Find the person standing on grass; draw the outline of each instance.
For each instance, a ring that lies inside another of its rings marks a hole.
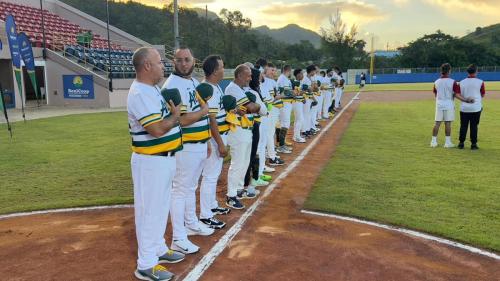
[[[470,131],[471,149],[474,150],[478,149],[477,142],[478,127],[482,110],[482,99],[485,94],[485,89],[484,82],[476,77],[477,73],[477,68],[475,64],[470,64],[467,69],[469,76],[460,82],[460,86],[461,94],[464,98],[469,100],[469,102],[461,102],[460,116],[461,126],[460,125],[459,143],[458,148],[463,150],[469,124],[470,124]]]
[[[445,141],[444,148],[451,148],[455,146],[451,141],[451,124],[454,119],[454,97],[455,97],[464,102],[470,102],[461,96],[460,87],[457,82],[449,77],[451,72],[451,66],[448,62],[441,65],[441,77],[435,81],[433,91],[436,97],[436,101],[435,124],[433,128],[430,146],[434,148],[438,146],[437,137],[441,123],[445,122]]]

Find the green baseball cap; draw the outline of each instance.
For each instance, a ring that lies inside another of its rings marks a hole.
[[[249,100],[251,102],[255,103],[256,101],[256,96],[251,92],[247,91],[246,93],[245,91],[245,94]]]
[[[213,88],[210,84],[206,83],[200,83],[196,88],[196,90],[199,95],[205,102],[209,100],[213,95]]]
[[[222,103],[224,108],[226,112],[228,112],[232,110],[236,109],[237,105],[236,100],[236,98],[230,95],[224,95],[222,98]]]
[[[161,94],[162,96],[165,100],[168,105],[169,103],[169,101],[172,100],[175,106],[178,106],[181,102],[181,98],[179,90],[176,88],[168,89],[164,88],[161,90]]]

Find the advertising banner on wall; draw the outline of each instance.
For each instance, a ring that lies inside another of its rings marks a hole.
[[[69,99],[94,99],[94,84],[92,75],[63,75],[64,98]]]

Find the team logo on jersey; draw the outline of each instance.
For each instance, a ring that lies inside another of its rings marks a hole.
[[[192,108],[197,105],[199,104],[198,99],[196,97],[196,91],[193,91],[189,92],[189,98],[190,108]]]
[[[73,79],[73,85],[77,88],[81,88],[83,85],[83,80],[81,76],[75,76]]]

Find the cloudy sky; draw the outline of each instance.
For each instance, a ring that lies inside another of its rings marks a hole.
[[[344,21],[349,25],[356,24],[361,38],[369,41],[370,34],[374,34],[376,42],[375,46],[379,49],[385,49],[388,43],[390,49],[403,45],[423,35],[432,33],[438,29],[456,36],[462,36],[480,26],[490,25],[500,22],[500,0],[304,0],[300,1],[290,0],[275,1],[271,0],[178,0],[180,5],[204,8],[207,4],[209,10],[218,13],[223,7],[232,10],[240,10],[244,15],[252,20],[253,26],[267,25],[272,28],[277,28],[293,23],[317,32],[323,26],[327,26],[329,15],[340,9]],[[162,6],[172,0],[136,0],[148,5]]]

